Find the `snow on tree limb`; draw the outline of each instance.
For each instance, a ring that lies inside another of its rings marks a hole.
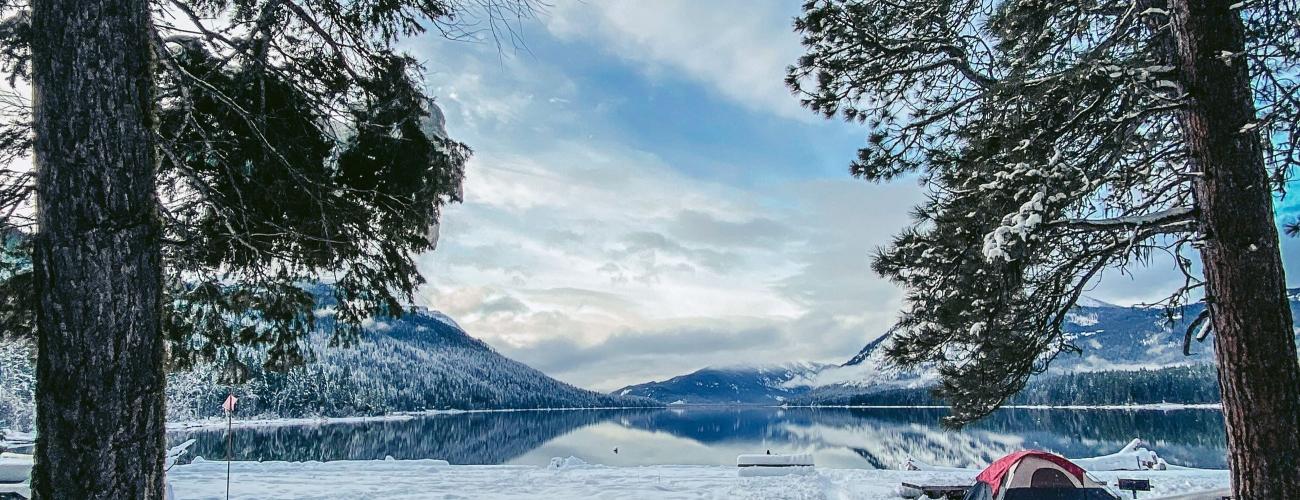
[[[1101,219],[1064,219],[1052,222],[1051,225],[1082,228],[1090,228],[1107,229],[1123,227],[1169,225],[1178,225],[1189,224],[1195,220],[1195,209],[1190,207],[1177,207],[1153,213],[1133,216],[1114,217]]]

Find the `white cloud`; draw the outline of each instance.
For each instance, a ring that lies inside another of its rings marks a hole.
[[[594,138],[587,131],[601,111],[566,104],[583,101],[581,89],[567,76],[531,56],[500,60],[493,47],[443,43],[418,49],[425,58],[457,71],[433,72],[430,84],[446,111],[448,132],[477,150],[467,173],[464,203],[445,209],[439,250],[421,257],[421,267],[430,282],[422,291],[422,304],[446,312],[470,332],[511,356],[576,385],[605,390],[713,365],[808,360],[842,362],[890,325],[901,294],[868,271],[866,258],[873,247],[885,243],[905,220],[903,208],[920,198],[915,184],[873,185],[846,178],[832,181],[787,181],[753,188],[694,178],[656,154],[615,140]]]
[[[801,361],[843,362],[892,325],[902,305],[900,290],[870,272],[870,254],[907,224],[907,210],[922,198],[914,182],[873,185],[849,179],[788,181],[752,186],[697,179],[660,155],[617,140],[599,128],[620,126],[602,111],[610,101],[594,101],[575,78],[532,56],[501,55],[492,45],[439,42],[415,48],[432,71],[430,88],[445,108],[449,133],[475,147],[462,204],[445,210],[439,250],[420,259],[430,283],[422,292],[423,304],[448,313],[469,331],[510,356],[579,386],[604,389],[672,376],[709,365]],[[797,6],[789,3],[726,1],[621,1],[564,2],[543,18],[550,33],[590,49],[601,48],[640,66],[651,79],[668,72],[682,74],[751,109],[786,117],[812,119],[782,87],[783,68],[801,52],[787,22]],[[1160,259],[1127,275],[1112,271],[1089,295],[1120,304],[1155,299],[1176,277]],[[1283,248],[1292,263],[1300,245],[1287,238]],[[706,144],[687,156],[710,160]]]
[[[446,211],[441,250],[426,257],[425,269],[433,284],[425,291],[428,304],[453,316],[471,332],[518,359],[572,383],[603,390],[704,367],[735,362],[844,361],[892,322],[900,304],[897,289],[869,273],[867,256],[873,247],[885,243],[905,216],[888,212],[912,203],[917,195],[914,185],[876,186],[851,180],[798,182],[765,190],[750,190],[687,179],[644,153],[613,144],[575,144],[557,140],[544,150],[534,150],[526,168],[507,167],[500,172],[527,171],[534,175],[495,175],[497,153],[481,156],[466,187],[466,203]],[[773,214],[763,203],[781,197],[786,209]]]
[[[594,2],[561,2],[543,18],[552,34],[562,38],[588,40],[627,60],[643,65],[648,75],[679,74],[710,86],[726,97],[750,109],[774,113],[780,116],[808,121],[816,119],[813,114],[800,108],[796,99],[784,87],[785,68],[801,54],[799,39],[792,29],[792,19],[798,12],[795,2],[756,2],[744,0],[663,0],[650,2],[637,0],[603,0]]]

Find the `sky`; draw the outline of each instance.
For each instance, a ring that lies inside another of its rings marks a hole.
[[[405,47],[424,63],[429,90],[446,114],[448,133],[476,150],[467,170],[463,202],[444,210],[438,249],[418,259],[428,282],[416,301],[452,316],[470,333],[506,355],[580,387],[603,390],[674,376],[707,366],[756,365],[800,361],[843,362],[891,326],[902,306],[902,291],[869,271],[870,255],[908,223],[908,209],[921,200],[922,189],[913,179],[875,185],[849,177],[848,164],[866,135],[861,126],[822,118],[802,108],[783,85],[784,70],[802,53],[791,23],[800,2],[722,0],[600,1],[559,1],[517,26],[525,47],[500,46],[491,39],[454,41],[426,35]],[[1159,262],[1125,275],[1111,271],[1089,295],[1121,305],[1155,300],[1174,288],[1177,277]],[[1286,243],[1283,259],[1300,263],[1300,244]]]

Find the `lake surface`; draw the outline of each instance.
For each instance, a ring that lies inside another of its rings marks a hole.
[[[872,409],[729,407],[692,407],[663,409],[487,412],[427,416],[411,420],[234,429],[234,459],[308,461],[437,458],[456,464],[547,464],[552,457],[576,456],[591,463],[619,466],[662,464],[734,465],[737,454],[812,452],[819,466],[842,468],[897,468],[910,457],[935,465],[978,468],[1011,451],[1027,448],[1047,449],[1074,458],[1113,453],[1136,437],[1149,442],[1170,464],[1206,468],[1226,468],[1226,446],[1221,413],[1216,410],[1126,410],[1004,409],[958,432],[939,426],[944,409]],[[168,433],[169,443],[197,439],[189,455],[222,460],[226,454],[225,430],[196,430]]]

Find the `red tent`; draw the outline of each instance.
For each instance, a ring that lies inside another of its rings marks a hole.
[[[1082,482],[1085,477],[1085,472],[1081,467],[1058,455],[1048,452],[1036,450],[1024,450],[1009,454],[994,462],[977,476],[976,480],[990,485],[993,494],[996,495],[1005,477],[1012,468],[1023,459],[1032,456],[1056,464]]]
[[[975,485],[967,493],[965,500],[1008,500],[1025,499],[1078,500],[1111,499],[1117,498],[1101,484],[1089,477],[1085,470],[1062,456],[1043,451],[1027,450],[1012,453],[995,461],[977,476]]]

